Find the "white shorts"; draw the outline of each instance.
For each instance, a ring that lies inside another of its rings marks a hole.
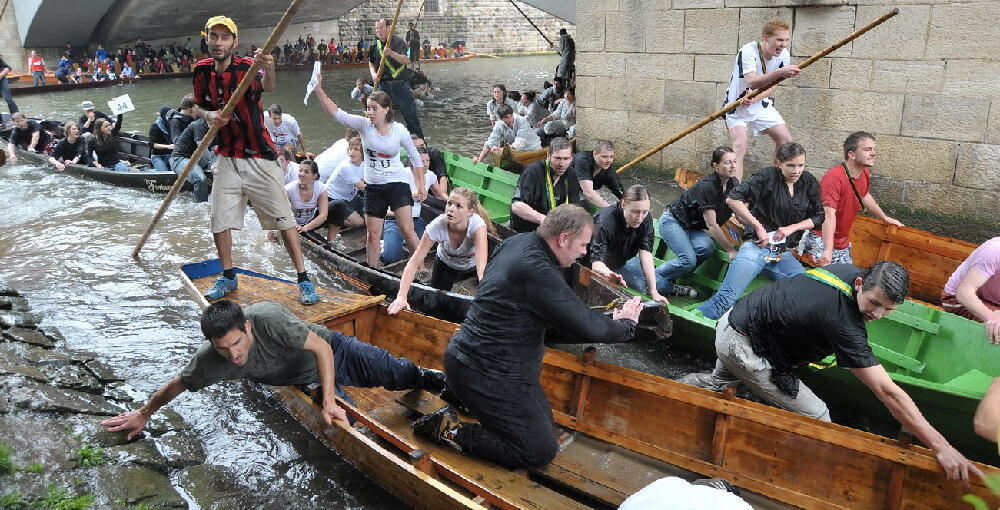
[[[213,166],[214,179],[211,197],[211,229],[213,233],[243,228],[247,201],[251,203],[264,230],[284,230],[297,226],[287,194],[284,188],[282,171],[275,161],[253,158],[218,157]]]
[[[737,126],[744,126],[751,131],[753,135],[757,135],[767,129],[785,123],[782,117],[775,107],[773,103],[768,99],[769,106],[764,107],[761,102],[756,103],[747,108],[741,106],[730,112],[725,118],[727,127],[731,129]]]

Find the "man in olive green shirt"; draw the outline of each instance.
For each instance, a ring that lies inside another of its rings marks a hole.
[[[176,376],[154,393],[149,402],[137,410],[127,412],[101,422],[110,433],[129,429],[129,439],[141,432],[151,415],[185,391],[196,391],[224,380],[245,379],[268,385],[306,385],[321,383],[323,390],[323,418],[329,425],[335,419],[347,422],[346,412],[335,402],[335,395],[347,398],[341,386],[380,387],[395,390],[421,388],[437,393],[445,387],[445,380],[442,372],[419,367],[407,359],[394,357],[389,352],[352,337],[300,320],[279,304],[269,302],[253,304],[242,311],[236,302],[221,300],[208,307],[201,317],[201,327],[207,341],[201,345],[187,366]]]

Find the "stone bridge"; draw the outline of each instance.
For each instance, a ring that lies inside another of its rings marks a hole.
[[[21,48],[48,48],[63,47],[67,41],[78,47],[101,40],[110,43],[133,41],[138,37],[148,40],[165,39],[198,32],[205,20],[214,15],[231,12],[241,28],[273,27],[288,6],[288,1],[249,0],[221,3],[201,0],[89,0],[12,0],[3,15],[4,21],[11,15],[11,6],[16,18],[16,27]],[[337,19],[363,3],[358,0],[310,0],[303,3],[295,19],[295,24]],[[527,4],[571,23],[575,20],[576,0],[520,0],[520,4]],[[404,5],[410,10],[419,9],[421,0],[404,0]],[[443,1],[428,1],[439,8]],[[6,39],[9,35],[6,30],[0,37]],[[6,41],[2,41],[4,49],[10,49]],[[519,16],[512,6],[511,15]]]

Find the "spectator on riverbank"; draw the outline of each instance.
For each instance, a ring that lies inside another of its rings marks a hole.
[[[72,75],[73,68],[72,63],[68,56],[66,55],[60,58],[57,69],[55,73],[55,78],[62,84],[76,83]]]
[[[18,112],[18,107],[12,96],[9,81],[6,76],[13,70],[2,58],[0,54],[0,93],[7,105],[11,114]]]
[[[96,60],[100,63],[105,63],[108,59],[108,53],[106,49],[104,49],[103,45],[99,44],[95,53]]]
[[[34,82],[33,83],[34,87],[45,85],[45,71],[46,69],[44,59],[38,55],[36,51],[32,50],[27,61],[28,68],[32,74]]]

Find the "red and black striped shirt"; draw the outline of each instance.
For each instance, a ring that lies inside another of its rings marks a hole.
[[[222,156],[241,158],[249,157],[275,160],[277,152],[268,132],[264,126],[264,114],[261,99],[263,91],[262,79],[263,71],[259,72],[234,110],[229,122],[219,130],[217,153]],[[201,108],[211,111],[222,110],[253,63],[253,58],[234,56],[228,68],[222,73],[215,72],[215,61],[209,58],[198,61],[194,69],[193,82],[195,100]]]

